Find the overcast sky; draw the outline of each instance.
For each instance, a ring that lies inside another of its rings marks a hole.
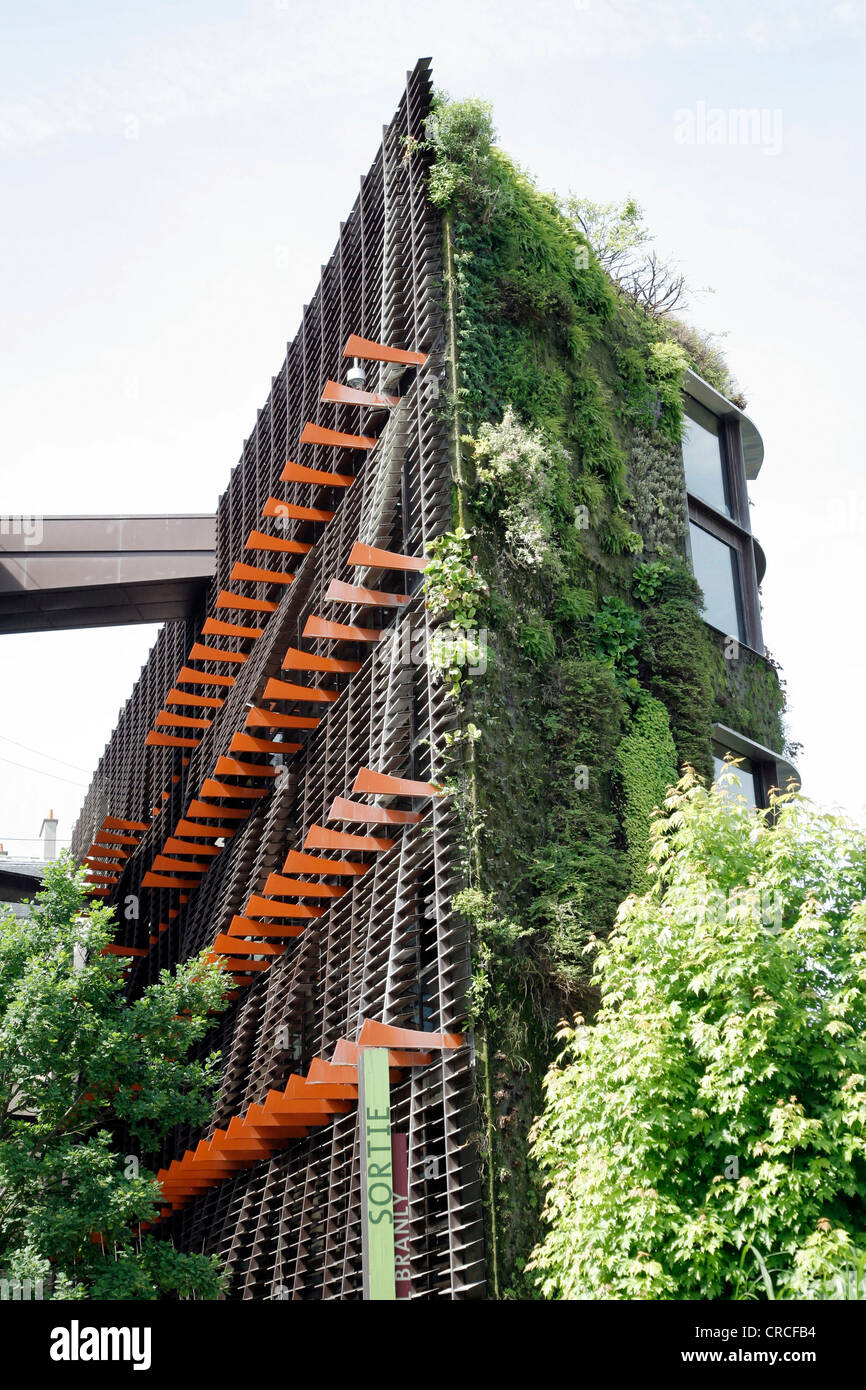
[[[0,225],[2,514],[201,511],[214,508],[355,195],[415,59],[432,55],[436,82],[455,96],[481,95],[493,101],[500,142],[544,187],[609,201],[632,193],[644,207],[660,250],[675,258],[699,290],[690,316],[701,327],[726,334],[724,346],[766,443],[763,472],[752,488],[754,529],[769,557],[763,596],[765,637],[789,681],[791,737],[805,744],[799,764],[808,794],[862,815],[860,726],[866,663],[860,638],[861,561],[866,515],[857,376],[863,365],[864,3],[655,3],[651,0],[459,0],[325,5],[284,0],[10,4],[3,0],[0,111],[3,216]],[[156,633],[152,627],[0,638],[0,839],[10,853],[36,854],[40,822],[51,807],[68,839],[86,784]],[[764,124],[754,142],[709,143],[720,111],[761,110]]]

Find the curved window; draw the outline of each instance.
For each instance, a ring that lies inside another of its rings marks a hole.
[[[742,596],[737,552],[729,545],[691,520],[689,527],[693,571],[704,595],[705,605],[703,615],[706,621],[725,634],[745,642]]]
[[[719,791],[729,800],[744,799],[747,804],[754,807],[758,805],[758,789],[756,785],[755,769],[750,759],[739,755],[733,755],[739,757],[739,765],[732,769],[740,784],[739,788],[731,781],[720,782]],[[724,751],[718,745],[714,745],[714,779],[717,783],[726,766],[724,759]]]
[[[730,517],[732,513],[727,461],[718,418],[699,404],[689,401],[683,423],[682,449],[687,490],[717,510]]]

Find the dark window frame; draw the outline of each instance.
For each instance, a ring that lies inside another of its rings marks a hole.
[[[712,742],[713,758],[724,762],[725,753],[729,753],[735,758],[746,761],[750,764],[749,770],[752,776],[755,795],[755,806],[759,809],[767,809],[769,805],[769,792],[771,787],[779,787],[777,762],[748,754],[743,754],[729,748],[715,738]]]
[[[731,548],[734,555],[742,614],[743,634],[736,638],[740,643],[762,655],[764,651],[755,552],[750,522],[748,491],[739,419],[732,415],[718,415],[720,460],[724,489],[731,513],[730,517],[701,498],[686,489],[689,520]],[[699,414],[690,415],[689,398],[686,394],[685,412],[700,425]],[[694,569],[690,543],[688,547],[689,562]],[[706,407],[697,402],[702,412]]]

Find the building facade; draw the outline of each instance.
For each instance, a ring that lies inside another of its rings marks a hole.
[[[214,579],[195,615],[165,624],[104,753],[77,825],[72,852],[88,865],[92,891],[118,907],[117,951],[127,958],[130,991],[205,948],[220,956],[233,977],[233,1002],[207,1040],[223,1054],[223,1081],[209,1132],[178,1130],[157,1160],[167,1197],[161,1230],[182,1247],[225,1257],[231,1298],[341,1299],[362,1297],[362,1161],[356,1085],[359,1048],[390,1050],[392,1124],[405,1156],[404,1296],[457,1299],[503,1294],[531,1248],[538,1207],[525,1150],[557,1015],[582,998],[577,946],[558,946],[556,893],[622,897],[629,810],[615,761],[643,687],[668,710],[677,760],[694,760],[686,708],[667,667],[678,599],[645,601],[626,664],[599,644],[619,610],[603,604],[601,591],[629,593],[640,540],[647,584],[669,585],[674,559],[690,563],[705,595],[703,626],[722,664],[698,721],[700,748],[742,757],[744,789],[759,804],[792,770],[762,714],[739,718],[757,689],[771,708],[779,685],[763,651],[758,592],[763,557],[751,534],[746,486],[761,464],[761,440],[746,414],[692,369],[685,374],[683,446],[664,444],[676,476],[662,502],[657,411],[618,409],[605,458],[593,464],[586,381],[577,368],[578,319],[541,343],[563,308],[547,290],[543,314],[507,265],[507,221],[517,203],[495,197],[477,220],[430,197],[432,81],[427,61],[417,64],[218,507]],[[555,565],[527,560],[522,572],[502,538],[514,521],[517,493],[473,492],[485,468],[463,455],[461,429],[483,434],[480,399],[500,417],[523,386],[538,399],[564,381],[580,472],[569,500],[590,522],[576,542],[553,507]],[[439,617],[423,586],[429,546],[469,519],[492,586],[489,681],[458,700],[430,657]],[[522,333],[536,345],[509,388],[479,387],[477,333],[469,319],[490,249],[503,261],[479,319],[502,360]],[[603,288],[586,287],[579,268],[567,291],[614,345],[608,355],[634,398],[635,375]],[[535,925],[496,936],[477,903]],[[593,856],[558,880],[562,849],[593,844]],[[447,747],[460,747],[459,776],[442,792]],[[514,184],[543,224],[547,208]],[[528,749],[522,759],[507,754],[513,736]],[[475,719],[492,734],[474,749]],[[586,772],[584,800],[574,766]]]

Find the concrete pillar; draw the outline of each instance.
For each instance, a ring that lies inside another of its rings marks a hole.
[[[40,830],[40,836],[42,840],[42,858],[47,861],[56,859],[57,833],[58,821],[53,816],[53,810],[49,810],[49,817],[43,820]]]

